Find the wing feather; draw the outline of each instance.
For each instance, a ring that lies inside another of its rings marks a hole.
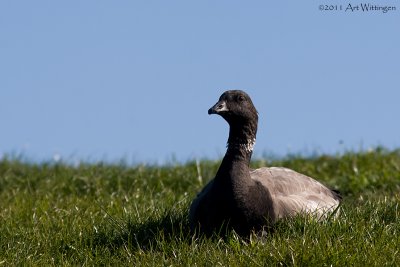
[[[268,189],[272,197],[276,218],[282,218],[295,215],[294,214],[303,212],[308,213],[315,213],[319,216],[325,216],[327,212],[335,209],[339,203],[339,198],[337,194],[319,182],[307,176],[287,168],[279,167],[271,167],[269,168],[263,167],[250,172],[251,178],[260,182]]]

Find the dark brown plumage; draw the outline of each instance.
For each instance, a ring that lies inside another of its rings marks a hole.
[[[238,90],[231,90],[223,93],[216,104],[208,110],[208,114],[217,114],[223,117],[228,123],[230,128],[227,149],[226,153],[214,179],[207,184],[192,203],[190,209],[189,218],[191,229],[200,231],[207,234],[231,228],[241,235],[248,235],[252,230],[259,231],[265,226],[270,226],[279,219],[292,216],[302,212],[315,214],[319,218],[325,216],[329,211],[333,211],[339,205],[340,196],[317,181],[309,177],[289,169],[277,167],[250,170],[249,165],[256,137],[258,120],[258,114],[250,98],[245,92]]]

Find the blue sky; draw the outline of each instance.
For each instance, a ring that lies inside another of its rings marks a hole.
[[[224,153],[228,130],[227,124],[218,116],[208,116],[207,111],[217,100],[222,92],[229,89],[244,89],[252,97],[260,116],[256,155],[284,155],[288,153],[333,153],[346,149],[366,149],[378,145],[394,148],[400,147],[400,3],[396,1],[376,1],[371,4],[395,6],[396,10],[385,13],[381,11],[319,11],[320,2],[268,1],[85,1],[0,1],[0,155],[21,155],[33,161],[51,160],[58,155],[65,160],[113,160],[125,159],[129,162],[164,162],[174,158],[183,161],[198,158],[220,158]],[[360,2],[330,1],[328,5],[341,5],[344,10],[350,2],[354,7]]]

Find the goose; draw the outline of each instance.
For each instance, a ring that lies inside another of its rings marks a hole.
[[[265,227],[269,228],[278,220],[292,217],[298,214],[310,214],[319,218],[326,218],[327,214],[335,211],[341,201],[341,197],[338,191],[330,189],[314,179],[290,169],[282,167],[263,167],[252,171],[249,166],[256,139],[258,120],[258,113],[248,94],[240,90],[230,90],[223,93],[216,104],[208,110],[208,115],[215,114],[219,115],[229,123],[229,134],[226,153],[215,176],[200,192],[190,205],[189,218],[190,229],[195,232],[210,234],[233,228],[240,235],[247,235],[254,231],[262,231]]]

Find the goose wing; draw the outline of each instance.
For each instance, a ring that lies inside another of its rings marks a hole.
[[[251,178],[259,182],[269,190],[272,198],[275,215],[277,219],[294,215],[301,212],[310,213],[315,213],[319,217],[326,215],[327,211],[334,210],[338,205],[340,201],[340,197],[338,194],[312,178],[287,168],[279,167],[273,167],[267,168],[265,167],[254,170],[250,172]]]

